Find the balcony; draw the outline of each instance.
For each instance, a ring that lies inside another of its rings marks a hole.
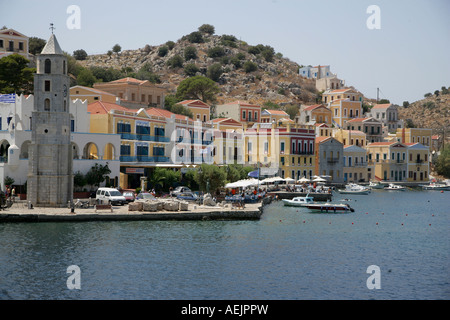
[[[120,133],[121,137],[121,139],[126,140],[146,141],[157,142],[170,142],[170,137],[160,136],[144,135],[140,134],[124,133]]]
[[[143,162],[162,163],[166,163],[170,161],[170,157],[160,156],[120,156],[120,162]]]
[[[335,164],[339,162],[339,158],[338,157],[335,157],[331,158],[327,158],[327,162],[330,164]]]

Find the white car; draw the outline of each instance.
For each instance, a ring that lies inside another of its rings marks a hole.
[[[117,189],[111,188],[99,188],[96,193],[96,199],[99,200],[104,203],[109,203],[113,205],[122,205],[127,204],[127,200],[126,199]]]
[[[188,192],[192,192],[190,188],[183,186],[179,186],[177,187],[172,191],[172,195],[175,196],[177,196],[182,193]]]

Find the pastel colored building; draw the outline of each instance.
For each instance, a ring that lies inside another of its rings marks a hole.
[[[346,122],[346,130],[357,130],[365,133],[366,137],[366,143],[381,142],[383,141],[383,136],[382,123],[378,120],[372,117],[368,117],[364,118],[358,118],[352,119]]]
[[[27,59],[30,59],[29,50],[29,38],[23,34],[13,29],[4,29],[0,31],[0,59],[6,56],[13,54],[19,54]]]
[[[178,103],[176,104],[179,104],[185,107],[191,111],[193,115],[193,119],[195,120],[199,120],[203,122],[209,122],[210,120],[210,116],[211,106],[207,104],[200,100],[185,100]]]
[[[260,123],[254,124],[251,128],[245,129],[245,164],[262,168],[262,172],[270,172],[284,178],[290,177],[297,180],[304,176],[311,177],[315,171],[314,152],[314,141],[315,133],[313,128],[304,126],[297,125],[290,121],[278,123]]]
[[[267,123],[278,122],[279,120],[286,119],[290,119],[290,116],[285,111],[281,110],[275,110],[263,109],[261,113],[261,123]]]
[[[343,165],[344,181],[345,183],[352,182],[364,182],[368,181],[368,173],[366,149],[359,146],[353,145],[345,145],[343,151]]]
[[[212,120],[214,131],[213,152],[214,164],[220,165],[225,164],[243,164],[245,160],[244,139],[243,124],[231,118],[217,118]]]
[[[364,132],[357,130],[352,130],[334,129],[333,131],[333,135],[334,137],[345,145],[352,145],[364,147],[367,143],[366,142],[366,135]]]
[[[324,123],[331,126],[332,122],[332,114],[331,110],[321,103],[317,105],[305,106],[301,106],[298,114],[295,119],[296,123],[300,124],[309,125],[314,125],[318,123]]]
[[[355,118],[360,118],[362,114],[362,105],[361,101],[354,101],[347,98],[346,99],[334,100],[329,105],[329,109],[331,110],[332,118],[332,122],[336,127],[341,128],[345,128],[347,122]]]
[[[343,164],[343,144],[335,138],[331,137],[315,137],[315,157],[316,161],[315,175],[324,176],[329,176],[328,181],[332,183],[344,183]]]
[[[430,158],[429,154],[430,152],[430,148],[420,143],[403,143],[408,146],[408,167],[407,169],[408,173],[407,182],[428,182],[430,178],[429,179],[430,169]]]
[[[261,108],[260,106],[240,101],[235,101],[233,102],[215,106],[215,116],[219,118],[232,118],[242,123],[252,124],[261,122]]]
[[[336,100],[347,99],[351,101],[358,101],[362,102],[363,98],[363,94],[358,91],[352,88],[345,88],[341,89],[333,90],[328,90],[322,93],[322,103],[327,104]]]
[[[399,119],[398,114],[398,107],[393,104],[389,103],[387,104],[377,104],[373,106],[367,116],[370,116],[382,122],[385,128],[386,126],[387,132],[395,132],[399,128],[404,128],[403,121]]]
[[[366,146],[368,157],[368,164],[370,171],[369,180],[375,179],[379,181],[392,182],[403,182],[408,180],[408,146],[399,142],[379,142],[371,143]]]
[[[397,141],[405,143],[420,143],[423,145],[430,147],[432,146],[432,129],[424,128],[398,128],[396,131],[396,135]]]
[[[116,97],[114,94],[93,88],[78,85],[70,88],[70,94],[73,100],[79,99],[83,101],[87,100],[88,104],[90,104],[99,101],[110,103],[116,103]]]
[[[147,80],[140,80],[129,77],[120,79],[114,81],[102,83],[95,83],[93,87],[96,89],[110,93],[118,97],[118,104],[131,109],[135,109],[151,107],[159,107],[163,109],[166,90],[154,84]]]

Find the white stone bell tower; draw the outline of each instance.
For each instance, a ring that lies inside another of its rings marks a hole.
[[[30,147],[29,166],[27,185],[27,199],[35,206],[46,206],[59,207],[66,206],[73,198],[73,165],[71,143],[69,104],[70,103],[69,90],[70,80],[67,74],[67,61],[52,30],[52,34],[41,54],[37,56],[37,72],[34,77],[34,110],[32,114],[32,139]]]

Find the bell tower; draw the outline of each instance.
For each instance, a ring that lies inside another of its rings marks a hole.
[[[34,77],[34,110],[32,114],[32,139],[30,147],[29,168],[27,184],[27,199],[35,206],[48,206],[59,207],[66,206],[73,198],[73,165],[71,143],[69,104],[70,100],[69,91],[70,79],[67,73],[67,60],[63,53],[53,32],[52,26],[52,34],[46,45],[37,57],[37,72]]]

